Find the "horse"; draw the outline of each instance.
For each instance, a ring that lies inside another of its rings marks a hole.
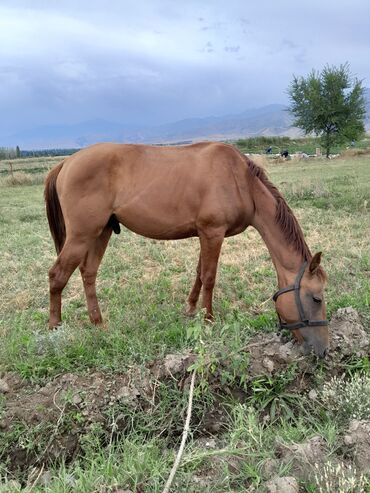
[[[213,320],[212,298],[220,252],[224,238],[242,233],[249,225],[258,230],[268,249],[276,271],[279,289],[273,297],[281,326],[291,330],[306,352],[313,350],[317,356],[324,357],[329,347],[328,326],[323,292],[328,278],[320,264],[321,253],[311,254],[297,220],[281,194],[268,178],[265,171],[231,145],[215,142],[207,142],[182,146],[161,146],[103,143],[85,148],[66,158],[48,173],[45,182],[45,199],[48,222],[58,256],[49,273],[50,309],[49,328],[56,328],[61,322],[62,292],[73,272],[79,267],[82,277],[90,320],[97,326],[103,322],[96,294],[96,282],[97,272],[112,233],[120,231],[120,224],[132,231],[147,238],[169,240],[198,237],[200,241],[200,251],[195,280],[187,301],[187,314],[194,315],[202,288],[202,306],[207,320]]]

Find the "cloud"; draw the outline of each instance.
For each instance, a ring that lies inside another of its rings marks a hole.
[[[293,74],[304,75],[314,68],[319,69],[327,63],[336,64],[348,61],[357,77],[370,79],[370,68],[368,61],[370,3],[366,0],[340,1],[302,0],[298,9],[292,0],[266,4],[231,0],[226,4],[220,0],[200,2],[193,0],[180,4],[167,0],[146,0],[134,3],[111,0],[108,5],[101,0],[66,0],[59,2],[3,0],[0,7],[0,104],[5,118],[0,119],[0,130],[3,135],[13,133],[23,127],[60,122],[76,122],[98,117],[123,122],[158,124],[187,117],[223,114],[241,111],[245,108],[286,100],[285,90]]]
[[[240,48],[239,44],[238,46],[226,46],[224,47],[224,51],[231,53],[235,53],[239,52]]]

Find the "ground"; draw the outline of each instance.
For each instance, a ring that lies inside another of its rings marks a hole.
[[[370,421],[368,338],[370,317],[369,304],[369,219],[370,157],[365,155],[327,161],[323,159],[275,164],[266,162],[270,179],[281,189],[299,219],[312,251],[324,251],[323,264],[329,276],[327,295],[329,319],[334,316],[333,335],[331,359],[320,363],[312,357],[303,358],[289,340],[289,334],[276,335],[276,318],[270,298],[276,287],[275,273],[266,248],[254,229],[224,242],[216,288],[215,305],[216,321],[212,327],[203,324],[201,316],[192,321],[183,316],[184,302],[194,278],[199,246],[196,239],[168,242],[150,241],[126,231],[112,238],[99,273],[98,294],[107,324],[106,332],[89,325],[81,282],[76,272],[64,295],[63,326],[56,332],[47,331],[48,307],[47,271],[56,257],[45,218],[41,184],[45,168],[58,160],[31,159],[14,162],[15,177],[6,176],[6,163],[0,178],[0,341],[0,491],[71,492],[115,491],[161,492],[180,442],[188,396],[190,372],[196,369],[197,377],[190,437],[172,491],[187,492],[286,491],[319,492],[324,479],[332,485],[333,491],[366,491],[366,444],[359,440]],[[305,463],[293,463],[290,451],[313,451],[312,465],[319,450],[320,471],[311,470]],[[349,489],[353,470],[357,489]],[[329,398],[335,388],[336,400]]]

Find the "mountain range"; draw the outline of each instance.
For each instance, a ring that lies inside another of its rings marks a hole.
[[[295,137],[302,134],[300,130],[292,126],[292,118],[284,104],[272,104],[267,106],[246,110],[238,114],[187,119],[156,126],[146,126],[123,124],[100,119],[87,121],[71,125],[51,125],[38,127],[9,136],[0,145],[9,146],[19,146],[23,149],[72,148],[83,147],[94,143],[106,141],[130,143],[154,143],[158,144],[171,143],[179,143],[204,140],[220,140],[250,137],[262,135],[269,136],[285,135]],[[370,131],[370,89],[366,89],[367,111],[365,122],[366,130]]]

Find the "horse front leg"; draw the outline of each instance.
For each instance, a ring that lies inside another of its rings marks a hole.
[[[201,270],[200,277],[202,285],[202,307],[205,308],[205,319],[212,321],[213,319],[213,311],[212,307],[213,291],[215,283],[217,271],[218,262],[221,249],[224,238],[224,230],[209,230],[199,233],[201,248]]]
[[[197,264],[196,274],[196,278],[193,286],[188,298],[188,307],[186,313],[188,316],[192,316],[195,314],[196,310],[196,306],[199,298],[200,292],[202,286],[201,275],[201,255],[199,255],[198,266]]]
[[[102,324],[103,322],[96,293],[96,278],[99,267],[112,233],[112,228],[108,225],[90,247],[83,261],[80,265],[80,270],[85,292],[89,316],[91,322],[96,325]]]

